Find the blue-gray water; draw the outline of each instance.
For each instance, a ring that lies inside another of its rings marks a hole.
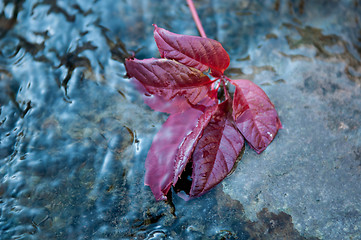
[[[361,175],[361,0],[326,1],[246,0],[242,1],[194,0],[208,37],[221,42],[230,55],[231,65],[226,73],[229,78],[246,78],[254,81],[264,89],[276,106],[284,127],[267,150],[258,156],[247,145],[245,155],[234,173],[221,184],[207,194],[187,203],[174,194],[171,203],[156,202],[149,188],[144,186],[144,162],[153,137],[167,118],[166,114],[154,112],[143,103],[140,95],[125,76],[123,60],[134,52],[139,59],[159,56],[152,35],[152,23],[177,33],[199,35],[185,2],[181,0],[169,1],[137,0],[108,1],[0,0],[0,239],[318,239],[361,239],[361,204],[359,200]]]

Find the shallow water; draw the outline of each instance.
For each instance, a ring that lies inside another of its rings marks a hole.
[[[171,202],[156,202],[149,188],[144,186],[144,161],[153,137],[167,118],[166,114],[154,112],[143,103],[140,95],[125,76],[123,60],[134,52],[139,59],[159,56],[152,35],[153,23],[174,32],[194,35],[198,34],[185,1],[153,1],[147,0],[125,1],[68,1],[2,0],[0,7],[0,239],[278,239],[284,237],[291,239],[336,239],[361,237],[359,198],[360,194],[361,110],[361,46],[361,1],[288,1],[284,0],[262,1],[228,1],[204,0],[195,2],[208,37],[219,40],[230,54],[231,65],[226,74],[231,78],[245,78],[253,80],[265,90],[276,106],[284,127],[265,153],[256,156],[247,145],[245,155],[234,174],[207,194],[187,203],[174,194]]]

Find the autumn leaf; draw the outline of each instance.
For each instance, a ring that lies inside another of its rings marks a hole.
[[[202,195],[208,191],[224,179],[231,171],[244,144],[244,140],[242,136],[235,127],[231,116],[227,110],[228,100],[219,105],[216,112],[207,126],[204,130],[203,134],[198,143],[194,151],[192,158],[193,163],[192,184],[189,195],[192,198]]]
[[[162,58],[173,59],[187,66],[198,69],[203,72],[211,68],[211,75],[214,77],[220,77],[223,73],[225,69],[229,66],[230,60],[228,53],[227,53],[219,42],[212,39],[186,35],[176,34],[154,25],[155,26],[154,35],[155,40]]]
[[[260,153],[269,145],[276,135],[278,130],[282,127],[274,106],[264,91],[254,83],[248,80],[231,80],[231,83],[236,87],[233,100],[233,117],[238,128],[252,148],[254,148],[257,153]]]
[[[173,113],[181,112],[187,109],[192,107],[191,103],[183,96],[179,95],[176,96],[171,99],[167,99],[163,97],[158,95],[150,94],[141,82],[134,78],[132,78],[132,82],[137,90],[141,93],[144,101],[150,108],[156,111],[161,112],[172,114]]]
[[[146,173],[145,176],[145,185],[149,185],[156,199],[157,200],[165,200],[168,192],[173,182],[175,161],[176,155],[178,151],[179,145],[196,126],[199,118],[204,113],[201,111],[190,107],[188,110],[170,115],[166,122],[162,126],[160,130],[156,135],[153,141],[145,162]]]
[[[197,69],[188,67],[173,60],[165,59],[158,59],[152,58],[150,59],[141,60],[133,59],[127,59],[125,63],[126,69],[129,76],[134,78],[141,83],[150,94],[154,94],[162,97],[167,100],[170,100],[177,96],[184,96],[191,104],[196,104],[206,96],[212,83],[208,76],[205,75]]]
[[[230,61],[227,53],[219,42],[211,39],[172,33],[155,25],[154,36],[162,59],[153,58],[143,60],[133,59],[126,59],[125,64],[127,72],[143,96],[145,103],[155,110],[170,113],[169,117],[155,137],[147,156],[145,164],[146,169],[145,182],[151,189],[156,200],[165,200],[172,185],[181,197],[187,200],[204,194],[223,180],[232,170],[244,146],[245,139],[253,149],[260,153],[271,143],[278,131],[282,126],[274,106],[263,90],[249,80],[231,80],[223,74]],[[233,101],[226,87],[227,80],[236,87],[233,97]],[[209,70],[214,79],[210,79],[204,72]],[[221,85],[223,91],[218,91]]]
[[[173,185],[175,185],[178,179],[184,170],[185,167],[191,157],[194,150],[199,140],[202,135],[204,129],[208,124],[211,119],[218,108],[217,103],[212,106],[208,107],[205,111],[200,117],[195,128],[193,129],[191,133],[187,135],[180,145],[176,156],[175,163],[174,174]]]

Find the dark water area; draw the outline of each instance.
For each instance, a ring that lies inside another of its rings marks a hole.
[[[154,136],[167,118],[166,114],[155,112],[143,103],[141,96],[126,76],[123,60],[133,54],[140,59],[159,56],[153,37],[153,24],[181,34],[199,35],[185,0],[166,1],[134,0],[110,1],[0,0],[0,239],[361,239],[361,76],[361,1],[353,0],[329,1],[283,0],[229,1],[207,0],[194,1],[208,37],[220,41],[230,55],[231,63],[225,75],[233,79],[250,79],[262,87],[276,106],[284,127],[266,151],[258,156],[247,145],[245,153],[235,172],[207,194],[187,202],[175,195],[169,202],[156,202],[149,188],[144,185],[144,162]]]

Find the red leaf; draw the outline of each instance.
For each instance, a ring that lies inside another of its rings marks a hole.
[[[165,100],[163,97],[155,95],[144,95],[143,98],[144,102],[153,109],[153,110],[170,114],[181,112],[189,108],[191,108],[191,106],[187,100],[182,96],[177,96],[170,100]]]
[[[134,78],[133,79],[133,84],[134,82],[136,88],[142,95],[144,102],[145,103],[154,110],[156,111],[163,112],[170,114],[180,112],[192,107],[191,106],[190,104],[184,96],[176,96],[172,99],[168,100],[161,96],[151,94],[145,89],[144,85]]]
[[[244,144],[244,140],[242,136],[235,127],[231,118],[228,113],[228,101],[219,105],[216,112],[203,132],[203,134],[195,148],[192,158],[193,162],[192,184],[189,195],[190,198],[197,197],[207,192],[208,191],[224,179],[231,171]]]
[[[163,112],[171,114],[184,111],[185,110],[192,107],[204,111],[206,107],[210,106],[215,104],[217,100],[217,89],[210,90],[204,98],[196,105],[192,105],[187,99],[182,96],[177,96],[172,99],[168,100],[160,96],[151,94],[145,89],[144,85],[134,78],[133,77],[135,87],[142,95],[144,102],[155,111]]]
[[[196,68],[203,72],[211,68],[211,75],[215,77],[220,77],[223,73],[225,69],[229,66],[230,60],[229,56],[225,50],[219,42],[212,39],[195,36],[191,36],[172,33],[162,28],[160,28],[155,25],[154,33],[154,37],[160,53],[161,57],[171,59],[173,59],[190,67]]]
[[[258,153],[260,153],[269,145],[276,135],[278,130],[282,127],[274,106],[264,91],[254,83],[248,80],[231,80],[231,83],[236,86],[233,102],[233,117],[236,122],[237,127],[253,149]]]
[[[184,140],[186,136],[192,132],[192,130],[196,127],[197,121],[204,112],[193,108],[191,108],[183,112],[170,115],[166,122],[163,125],[160,131],[156,135],[153,141],[145,162],[146,171],[145,178],[145,185],[149,185],[156,199],[157,200],[165,200],[168,192],[173,182],[175,159],[180,143]]]
[[[126,69],[129,76],[133,77],[143,84],[145,88],[150,94],[154,94],[162,97],[166,100],[170,100],[177,96],[184,96],[190,103],[195,104],[204,98],[208,92],[212,81],[198,69],[188,67],[173,60],[152,58],[150,59],[141,60],[133,59],[127,59],[125,63]]]
[[[166,112],[171,114],[154,139],[146,160],[145,184],[150,186],[156,200],[165,200],[171,186],[175,185],[175,191],[181,191],[180,196],[186,199],[197,197],[205,193],[219,183],[231,172],[244,145],[244,136],[254,150],[260,153],[268,146],[282,126],[274,106],[261,88],[247,80],[231,80],[222,74],[229,65],[229,56],[220,43],[212,39],[176,34],[155,26],[154,36],[161,55],[162,59],[147,59],[143,60],[127,59],[125,65],[128,74],[137,85],[138,90],[144,94],[144,101],[154,110]],[[233,118],[230,104],[231,98],[224,86],[226,79],[236,86],[233,102]],[[223,85],[226,100],[218,105],[218,93],[219,85]],[[215,80],[211,80],[202,72],[210,70]],[[220,83],[216,84],[217,79],[221,79]]]
[[[212,106],[208,107],[200,117],[196,126],[190,134],[185,137],[184,141],[180,145],[177,154],[175,162],[174,170],[174,174],[173,185],[175,185],[178,179],[184,170],[188,162],[191,157],[194,150],[202,134],[204,129],[208,124],[214,114],[218,108],[217,103]]]

